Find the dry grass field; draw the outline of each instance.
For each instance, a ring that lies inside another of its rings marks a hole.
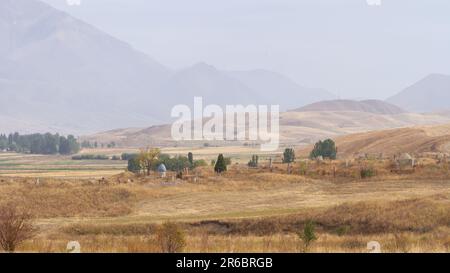
[[[386,155],[392,155],[402,153],[411,153],[418,154],[426,152],[437,152],[448,153],[450,150],[450,125],[431,126],[425,126],[387,130],[361,133],[348,135],[337,138],[337,144],[340,150],[341,156],[351,156],[357,153],[367,153],[371,154],[378,153],[382,153]]]
[[[302,252],[301,241],[296,234],[311,220],[315,223],[317,239],[307,251],[314,252],[367,252],[366,246],[369,241],[379,241],[385,252],[450,252],[450,165],[438,164],[432,159],[422,159],[414,173],[396,174],[389,172],[389,163],[381,161],[356,162],[308,162],[307,171],[299,171],[304,167],[303,163],[294,164],[293,174],[287,175],[285,165],[276,164],[271,172],[263,163],[259,169],[250,169],[244,164],[233,164],[225,174],[215,175],[209,166],[193,171],[198,181],[182,180],[172,180],[172,174],[163,179],[154,175],[137,177],[132,174],[123,172],[126,163],[109,161],[103,162],[71,162],[68,158],[54,157],[38,157],[9,154],[0,154],[0,203],[13,202],[32,212],[36,216],[35,223],[39,230],[37,236],[21,245],[18,251],[31,252],[66,252],[67,241],[80,241],[83,252],[160,252],[155,236],[155,231],[162,222],[177,222],[186,235],[185,252]],[[377,171],[374,177],[363,179],[358,176],[360,165],[371,164]],[[52,176],[56,164],[62,167]],[[8,162],[17,164],[8,168]]]

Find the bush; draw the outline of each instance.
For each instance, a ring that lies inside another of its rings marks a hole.
[[[139,155],[135,153],[124,153],[121,155],[121,159],[124,160],[128,161],[129,160],[137,157]]]
[[[335,159],[336,159],[337,155],[337,149],[334,141],[330,139],[326,139],[328,140],[317,142],[313,150],[310,154],[310,158],[313,159],[317,158],[321,156],[324,158]]]
[[[178,225],[174,223],[166,222],[157,228],[156,235],[156,239],[161,252],[164,253],[181,253],[186,245],[185,234]]]
[[[335,231],[338,236],[343,236],[347,234],[350,230],[350,226],[346,225],[341,225],[343,226],[339,226]]]
[[[218,158],[215,165],[214,170],[217,173],[221,173],[227,171],[227,165],[224,157],[223,154],[219,154]]]
[[[80,155],[72,156],[72,160],[109,160],[109,157],[105,155],[98,155],[87,154],[83,155]]]
[[[192,168],[193,168],[194,164],[194,161],[193,154],[194,153],[190,152],[188,154],[188,160]]]
[[[9,203],[4,205],[0,207],[0,247],[5,251],[10,252],[14,252],[17,246],[27,240],[32,238],[35,234],[35,230],[33,226],[31,214],[20,210],[13,203]]]
[[[251,160],[248,162],[248,166],[252,168],[254,168],[258,167],[258,163],[259,159],[258,155],[253,155]]]
[[[191,168],[192,166],[189,161],[188,157],[184,156],[178,156],[170,157],[169,155],[163,154],[161,156],[160,154],[158,161],[155,165],[155,171],[160,164],[164,164],[165,165],[167,170],[170,171],[181,171],[186,168]]]
[[[142,169],[142,167],[140,161],[137,157],[136,157],[129,159],[128,162],[127,170],[136,174],[140,173]]]
[[[362,169],[361,167],[360,174],[361,178],[363,179],[367,178],[374,177],[376,174],[375,170],[371,167],[363,167]]]
[[[303,241],[303,251],[306,252],[307,252],[310,246],[313,242],[317,240],[317,238],[315,234],[315,226],[313,222],[312,221],[308,221],[305,226],[302,232],[297,233],[298,237]]]
[[[208,166],[207,162],[205,160],[201,159],[202,160],[195,160],[194,162],[194,166],[193,166],[194,168]]]

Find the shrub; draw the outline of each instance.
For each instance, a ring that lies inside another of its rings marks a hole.
[[[135,153],[124,153],[121,155],[121,159],[124,160],[128,161],[129,160],[133,158],[135,158],[139,155]]]
[[[142,168],[139,159],[136,157],[129,159],[128,162],[127,170],[136,174],[141,172]]]
[[[164,253],[177,253],[182,252],[186,245],[185,234],[177,224],[169,222],[166,222],[157,228],[156,235],[156,239],[161,252]]]
[[[371,167],[362,167],[360,171],[360,175],[362,179],[369,178],[375,176],[376,174],[375,170]]]
[[[248,162],[248,166],[254,168],[258,167],[258,163],[259,159],[258,155],[253,155],[251,160]]]
[[[315,234],[315,226],[313,222],[312,221],[308,221],[305,226],[302,232],[297,233],[298,237],[302,240],[303,244],[303,251],[306,252],[307,252],[310,246],[313,242],[317,240],[317,238]]]
[[[224,157],[223,154],[219,154],[218,158],[215,165],[214,170],[217,173],[221,173],[227,171],[227,165]]]
[[[347,234],[350,230],[350,226],[346,225],[342,225],[344,226],[339,226],[335,231],[338,236],[343,236]]]
[[[192,169],[194,165],[194,161],[193,154],[194,153],[190,152],[188,154],[188,160],[191,166]]]
[[[300,162],[299,165],[299,169],[300,175],[306,175],[308,170],[308,163],[306,162]]]
[[[207,162],[205,160],[201,159],[202,160],[195,160],[194,163],[194,168],[208,166]]]
[[[17,246],[24,242],[24,241],[32,238],[35,234],[35,230],[32,221],[32,216],[30,213],[19,210],[13,203],[9,203],[1,206],[0,209],[0,247],[5,251],[10,252],[14,252]]]
[[[178,156],[170,157],[169,155],[163,154],[161,156],[160,154],[158,161],[155,165],[155,171],[160,164],[164,164],[169,171],[181,171],[186,168],[191,168],[194,166],[189,162],[189,158],[185,156]]]
[[[109,160],[109,157],[105,155],[98,155],[87,154],[83,155],[78,155],[72,156],[72,160]]]

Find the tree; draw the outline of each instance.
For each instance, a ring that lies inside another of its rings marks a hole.
[[[8,203],[0,207],[0,247],[5,251],[10,252],[14,252],[17,246],[18,246],[25,241],[32,238],[35,234],[35,229],[32,222],[32,217],[30,213],[19,210],[16,205],[12,203]]]
[[[121,155],[121,159],[124,160],[128,160],[138,157],[138,154],[134,153],[124,153]]]
[[[193,154],[194,153],[190,152],[188,154],[188,159],[191,166],[191,169],[194,165],[194,161]]]
[[[312,221],[308,221],[305,226],[302,232],[298,232],[297,234],[300,240],[301,239],[303,242],[303,251],[306,252],[307,252],[310,246],[313,242],[317,240],[317,236],[315,234],[315,226],[313,222]]]
[[[251,160],[249,161],[248,166],[254,168],[258,167],[258,163],[259,157],[258,155],[253,155]]]
[[[337,148],[334,141],[330,139],[328,139],[324,141],[320,141],[316,143],[313,150],[311,151],[310,156],[311,159],[314,159],[320,156],[324,157],[322,158],[336,159],[337,155]]]
[[[156,239],[162,253],[177,253],[182,252],[186,244],[185,235],[181,229],[176,223],[166,222],[159,227],[156,231]]]
[[[160,150],[157,148],[148,148],[146,149],[141,149],[138,159],[142,168],[147,171],[147,175],[150,175],[152,168],[156,165],[158,158],[160,154]]]
[[[283,154],[283,163],[287,163],[289,164],[295,161],[295,152],[293,148],[286,148]]]
[[[140,173],[142,169],[139,159],[137,157],[133,157],[128,160],[128,163],[127,170],[136,174]]]
[[[216,173],[221,173],[227,171],[227,165],[224,158],[223,154],[219,154],[217,161],[216,161],[214,169]]]
[[[7,137],[4,135],[0,136],[0,149],[2,150],[6,148],[7,150],[20,153],[43,154],[71,154],[76,153],[80,150],[80,146],[75,137],[70,135],[67,138],[58,134],[52,134],[48,133],[44,134],[38,134],[22,135],[15,133],[11,134]]]

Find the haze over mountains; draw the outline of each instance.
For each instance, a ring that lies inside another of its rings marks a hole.
[[[410,111],[421,112],[432,112],[446,110],[450,110],[450,76],[441,74],[430,74],[430,75],[402,91],[398,94],[388,99],[388,101],[404,108]]]
[[[142,126],[166,122],[170,121],[170,109],[177,104],[185,104],[192,105],[194,96],[203,96],[206,103],[227,104],[249,104],[279,103],[284,109],[305,104],[326,98],[334,98],[331,94],[323,90],[306,88],[279,74],[267,71],[229,72],[219,70],[212,66],[202,63],[174,72],[123,42],[42,2],[33,0],[1,0],[0,5],[0,88],[3,98],[0,102],[0,120],[4,128],[23,131],[46,130],[70,131],[80,133],[121,127]],[[23,121],[31,121],[35,127],[22,126]]]
[[[354,111],[388,115],[406,113],[406,111],[397,106],[383,101],[377,100],[365,100],[361,101],[347,100],[331,100],[329,101],[324,101],[313,103],[295,110],[294,111],[298,112],[321,111]]]
[[[311,144],[320,139],[333,138],[350,134],[372,131],[418,126],[429,125],[450,124],[450,116],[446,116],[435,114],[405,113],[390,114],[386,112],[382,113],[374,113],[365,109],[354,109],[348,110],[344,109],[324,110],[316,111],[313,106],[318,104],[305,106],[301,111],[297,110],[281,113],[280,120],[280,141],[282,145],[298,145]],[[88,140],[92,142],[105,143],[109,143],[113,141],[118,145],[124,147],[142,147],[150,145],[163,146],[196,146],[205,144],[201,141],[176,142],[171,139],[171,124],[140,128],[133,128],[117,129],[98,133],[83,137],[83,140]],[[243,145],[246,141],[235,142],[237,141],[218,141],[209,143],[213,145]],[[374,105],[384,104],[390,105],[386,103],[375,101]],[[356,106],[359,102],[353,102]],[[331,102],[325,102],[327,105]]]
[[[246,71],[226,71],[201,62],[186,68],[174,70],[167,68],[142,52],[86,23],[37,0],[0,0],[0,89],[0,132],[52,132],[84,134],[116,128],[143,127],[170,122],[170,109],[177,104],[192,105],[194,96],[202,96],[205,104],[280,104],[282,110],[297,109],[293,112],[287,112],[282,123],[301,140],[310,138],[314,132],[318,136],[358,131],[363,129],[390,128],[415,124],[434,124],[448,120],[448,115],[408,115],[405,111],[433,111],[449,109],[450,76],[440,75],[431,75],[385,102],[372,100],[365,101],[335,100],[335,95],[324,89],[305,87],[281,74],[261,69]],[[336,122],[331,128],[329,122]],[[314,102],[320,102],[300,108]]]

